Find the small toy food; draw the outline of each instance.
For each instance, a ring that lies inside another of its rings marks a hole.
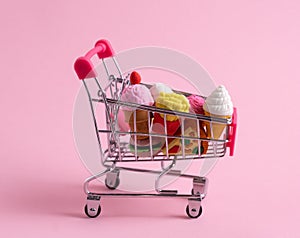
[[[152,130],[157,133],[161,134],[165,134],[164,117],[163,119],[159,113],[154,113],[153,125]],[[176,131],[177,131],[180,126],[180,121],[178,120],[174,120],[176,121],[167,121],[166,127],[167,131],[167,135],[174,135]]]
[[[203,106],[204,112],[205,115],[208,116],[227,119],[231,118],[233,111],[233,106],[230,95],[229,94],[225,87],[221,85],[221,86],[218,87],[207,97]],[[221,136],[226,126],[225,124],[218,123],[214,122],[204,121],[203,123],[206,127],[208,137],[210,138],[219,139]]]
[[[204,102],[205,104],[205,99],[197,95],[191,95],[186,98],[189,100],[190,108],[190,113],[200,114],[204,114],[203,108]]]
[[[208,147],[208,141],[206,141],[202,140],[200,143],[199,137],[200,135],[200,138],[206,138],[207,136],[203,128],[201,126],[200,128],[200,132],[198,135],[197,131],[198,129],[197,124],[197,120],[191,119],[186,119],[184,122],[184,136],[193,138],[194,137],[196,139],[184,139],[185,156],[186,155],[195,155],[199,154],[199,145],[200,147],[200,153],[201,155],[206,154]],[[170,139],[168,139],[168,149],[169,155],[181,155],[182,153],[182,139],[176,138]],[[175,134],[175,135],[179,136],[182,134],[181,128],[181,126]],[[166,145],[162,150],[163,153],[166,154]]]
[[[126,87],[123,91],[121,98],[121,101],[138,104],[151,106],[152,104],[153,106],[154,101],[151,94],[149,90],[146,86],[139,84],[133,84],[135,85],[130,85]],[[144,110],[140,110],[136,107],[122,106],[122,109],[124,113],[125,117],[125,121],[130,124],[129,125],[132,132],[133,131],[149,134],[148,129],[149,129],[148,124],[148,112]],[[148,137],[149,136],[139,135],[136,137],[139,139],[147,139]],[[135,129],[134,122],[134,118],[135,120],[134,114],[136,114],[136,127]]]
[[[150,89],[150,91],[154,100],[156,101],[156,100],[160,95],[161,92],[168,93],[173,93],[172,89],[166,85],[162,83],[155,83]]]
[[[118,112],[117,120],[118,130],[121,132],[128,132],[130,128],[129,127],[128,123],[125,122],[125,117],[124,113],[121,112],[121,109],[119,113]],[[125,134],[119,134],[122,135],[127,135]]]
[[[190,113],[201,114],[203,115],[204,113],[203,106],[205,102],[205,100],[203,97],[196,95],[191,95],[187,97],[189,101],[190,105]],[[202,120],[201,122],[200,120],[199,122],[200,138],[207,138],[207,135],[204,129]],[[208,147],[208,141],[201,140],[201,154],[206,154]],[[187,119],[189,120],[186,120],[186,124],[192,123],[196,123],[196,121],[191,119]],[[197,124],[193,126],[197,126]]]
[[[159,96],[157,98],[155,102],[156,107],[170,110],[175,111],[189,112],[189,103],[186,97],[183,95],[178,94],[174,93],[167,93],[161,92]],[[165,134],[165,127],[167,128],[167,135],[174,135],[180,126],[180,121],[177,115],[170,115],[166,114],[166,125],[165,125],[164,118],[165,114],[159,113],[154,113],[153,126],[153,132],[161,134]]]
[[[135,84],[140,84],[141,80],[141,76],[135,71],[133,71],[130,76],[130,82],[132,85]]]
[[[133,84],[135,85],[130,85],[125,88],[122,93],[121,98],[122,101],[132,103],[146,105],[153,105],[154,101],[152,96],[148,88],[145,86],[141,84]],[[132,111],[136,109],[137,108],[123,106],[122,108],[126,110]]]
[[[150,147],[152,144],[152,154],[153,156],[159,153],[164,145],[165,141],[165,139],[161,137],[156,137],[152,136],[152,140],[150,144],[150,138],[141,140],[137,140],[137,143],[135,143],[135,140],[131,136],[129,146],[130,151],[134,154],[135,152],[135,144],[136,144],[136,146],[137,155],[140,156],[144,157],[151,156],[151,147]]]
[[[167,93],[161,92],[159,96],[156,98],[155,103],[156,107],[161,108],[167,109],[173,111],[185,112],[189,112],[189,109],[190,107],[188,99],[183,95],[175,93]],[[178,120],[178,116],[174,115],[167,115],[166,117],[167,121],[174,121]],[[163,117],[164,117],[164,114],[159,114]]]

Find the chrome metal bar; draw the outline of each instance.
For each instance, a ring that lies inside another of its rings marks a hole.
[[[166,158],[165,155],[157,155],[152,159],[149,157],[138,157],[137,161],[135,158],[135,156],[129,155],[123,155],[122,157],[122,161],[116,161],[119,162],[125,163],[128,162],[144,162],[163,161],[170,161],[173,159],[171,158]],[[204,155],[198,156],[192,156],[194,155],[184,157],[180,156],[177,155],[177,160],[187,160],[206,159],[214,159],[224,157],[225,153],[225,151],[223,152],[219,152],[215,155],[214,153],[209,153]],[[116,160],[116,159],[111,157],[110,156],[111,160],[107,159],[107,162],[115,162]]]
[[[201,138],[200,131],[200,124],[199,126],[200,122],[199,120],[196,120],[197,126],[197,134],[198,138]],[[201,140],[198,139],[197,143],[198,141],[198,155],[201,156]]]
[[[180,135],[176,136],[177,135],[174,135],[170,136],[166,136],[170,139],[180,139],[195,140],[212,141],[223,143],[225,143],[229,141],[226,139],[221,139],[203,138],[199,137],[185,136]],[[159,137],[163,138],[167,137],[163,134],[151,133],[134,132],[130,132],[116,131],[113,133],[120,134],[137,135]],[[110,130],[99,130],[99,132],[104,133],[112,133],[112,131]]]
[[[112,74],[110,74],[107,66],[104,59],[102,59],[103,64],[108,78],[110,78],[110,75]],[[118,90],[117,82],[114,83],[115,88],[115,92],[119,91]],[[114,97],[114,94],[112,94],[112,97]]]
[[[148,110],[147,114],[148,118],[148,133],[151,134],[151,120],[150,113]],[[149,143],[150,147],[150,155],[153,160],[153,155],[152,140],[152,136],[149,136],[149,140],[150,144]]]
[[[113,92],[113,88],[115,81],[115,79],[113,75],[109,75],[108,78],[109,76],[109,80],[113,83],[111,83],[109,88],[110,90],[110,98],[111,98],[115,99],[114,94],[116,93]]]
[[[86,91],[88,96],[90,106],[92,114],[93,120],[94,125],[97,138],[99,150],[101,158],[101,161],[103,165],[103,153],[101,143],[100,136],[99,136],[97,123],[95,115],[94,108],[91,96],[89,90],[89,89],[85,81],[86,80],[82,80]]]
[[[118,82],[116,78],[112,75],[114,79],[116,86],[116,91],[114,95],[112,96],[118,101],[119,101],[121,97],[121,94],[124,88],[124,81],[126,80],[122,80],[121,87],[121,88],[119,91],[117,86]],[[120,109],[120,105],[119,104],[115,104],[114,106],[114,110],[112,112],[113,118],[114,118],[113,120],[116,124],[118,121],[118,114]],[[118,64],[114,58],[113,57],[113,61],[118,70],[119,74],[120,74],[120,78],[122,78],[122,76],[120,68]],[[120,146],[120,138],[118,135],[118,139],[117,144],[119,148],[119,158],[122,159],[122,156]]]
[[[109,122],[111,123],[111,119],[109,115],[110,109],[108,105],[109,105],[108,100],[106,97],[106,95],[101,86],[99,82],[96,77],[94,79],[97,85],[98,86],[101,93],[101,95],[103,99],[105,105],[106,111],[106,113],[108,117]]]
[[[118,155],[119,152],[117,148],[116,150],[115,150],[111,153],[109,153],[108,159],[106,160],[111,162],[116,161],[123,162],[138,161],[142,162],[142,161],[146,162],[147,161],[171,161],[172,159],[171,157],[167,157],[163,154],[162,153],[156,154],[153,158],[151,157],[142,157],[138,156],[137,159],[134,153],[133,155],[132,152],[128,151],[124,151],[123,150],[122,155],[121,159]],[[177,160],[182,160],[201,159],[207,159],[211,158],[222,157],[225,155],[226,151],[226,144],[224,143],[216,143],[217,153],[214,152],[214,149],[212,144],[210,142],[210,144],[206,153],[199,156],[198,154],[185,155],[185,157],[181,156],[182,155],[177,155]]]
[[[143,110],[164,114],[171,115],[175,115],[179,117],[183,117],[193,119],[198,119],[204,121],[213,122],[223,124],[231,124],[232,119],[230,118],[227,119],[207,116],[200,114],[195,114],[177,111],[167,110],[169,109],[158,108],[154,106],[151,106],[121,101],[114,100],[116,99],[107,98],[107,102],[110,104],[119,104],[120,106],[124,106],[134,108],[139,108],[139,110]],[[101,100],[98,101],[101,102]]]
[[[90,194],[89,187],[89,183],[94,180],[104,175],[110,171],[111,171],[111,168],[107,168],[107,169],[95,175],[91,176],[85,180],[84,185],[84,191],[87,195]]]
[[[181,131],[182,139],[181,138],[182,147],[181,145],[182,150],[181,148],[182,154],[182,156],[185,157],[185,142],[184,138],[185,134],[184,122],[184,118],[182,117],[180,117],[181,123]]]
[[[164,126],[165,140],[166,154],[167,158],[169,158],[169,149],[168,140],[168,136],[167,125],[166,114],[164,114]]]
[[[194,177],[193,180],[193,194],[197,194],[200,195],[201,199],[204,199],[207,193],[208,183],[208,179],[205,177]]]
[[[115,82],[113,81],[116,80],[114,77],[109,77],[108,81],[109,81],[108,85],[107,85],[102,89],[105,91],[109,90],[107,89],[112,89],[111,85]],[[112,95],[112,91],[110,91],[111,93]]]
[[[148,173],[160,174],[161,172],[161,170],[156,170],[142,169],[138,168],[126,167],[119,166],[115,169],[131,171],[135,172]],[[181,171],[177,170],[170,170],[166,176],[179,176],[187,178],[193,178],[198,177],[194,175],[182,174]]]
[[[112,59],[119,73],[120,78],[122,78],[122,73],[119,65],[115,58],[116,57],[112,57]]]
[[[131,153],[133,152],[127,152],[127,155],[125,152],[122,156],[122,160],[119,160],[118,157],[112,155],[115,154],[113,153],[107,157],[106,161],[117,161],[126,162],[139,161],[143,162],[150,161],[170,161],[173,159],[173,155],[168,158],[163,154],[161,154],[155,155],[153,159],[150,157],[138,157],[138,159],[136,161],[134,154]],[[177,156],[177,160],[185,160],[204,159],[213,158],[214,156],[217,157],[222,157],[225,155],[226,151],[227,150],[218,150],[216,155],[212,150],[211,150],[207,152],[207,153],[200,156],[192,154],[193,155],[187,155],[184,157],[180,155],[175,155]],[[118,153],[117,150],[115,153]]]
[[[135,159],[138,160],[137,153],[137,136],[135,133],[134,137],[135,145],[134,144],[135,150],[135,154],[134,152],[135,156]],[[136,109],[134,112],[134,122],[133,120],[134,124],[134,131],[136,132],[137,131],[136,118],[137,120],[136,115]]]
[[[102,59],[102,61],[105,71],[107,75],[108,80],[110,81],[111,77],[110,79],[110,75],[107,67],[104,59]],[[111,96],[112,97],[113,97],[113,93],[112,89],[111,85],[112,87],[112,83],[109,84],[109,85]]]
[[[104,59],[102,59],[103,64],[108,78],[110,77],[110,73],[109,72]]]
[[[174,158],[170,164],[170,165],[163,169],[162,171],[155,180],[155,189],[158,193],[162,193],[167,192],[168,194],[167,190],[160,190],[159,183],[161,178],[166,174],[175,166],[176,162],[176,156],[174,156]],[[169,192],[173,193],[177,193],[177,191],[175,190],[170,190]]]
[[[111,95],[111,97],[118,101],[119,101],[121,95],[119,92],[118,94],[117,81],[114,76],[115,75],[110,75],[104,59],[102,59],[105,69],[108,79],[115,83],[115,93],[112,92],[112,87],[110,87]],[[112,105],[110,109],[110,116],[111,114],[113,118],[112,121],[112,125],[111,125],[114,129],[115,132],[117,123],[118,118],[117,117],[119,110],[120,105],[116,104],[110,104]],[[120,138],[114,133],[114,139],[119,149],[119,157],[121,158],[120,142]]]
[[[113,94],[111,86],[112,82],[110,82],[111,80],[110,79],[110,75],[104,59],[102,59],[103,66],[105,70],[107,78],[110,83],[109,84],[111,98],[113,95]]]
[[[91,193],[91,195],[99,196],[104,197],[104,196],[115,197],[145,197],[143,198],[152,197],[169,197],[186,198],[199,198],[199,195],[185,194],[162,194],[144,193]]]
[[[94,79],[98,87],[104,102],[105,107],[106,111],[106,120],[108,123],[106,125],[108,130],[110,128],[112,132],[113,133],[108,134],[107,138],[109,147],[109,150],[111,150],[110,144],[112,140],[116,142],[118,138],[117,137],[115,133],[114,134],[115,129],[115,125],[110,116],[110,108],[107,100],[106,95],[101,86],[99,82],[96,77]]]
[[[165,170],[165,165],[164,167],[165,160],[161,160],[161,169],[164,170]]]
[[[119,73],[119,77],[122,78],[122,73],[119,65],[115,58],[116,57],[112,57],[112,59]],[[122,90],[123,92],[124,86],[124,80],[122,80],[121,85],[121,86],[118,96],[117,100],[119,100],[121,95]],[[117,85],[117,82],[116,83]]]

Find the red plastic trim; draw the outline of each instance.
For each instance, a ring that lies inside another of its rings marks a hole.
[[[232,118],[232,122],[229,126],[229,132],[228,141],[226,146],[229,147],[230,151],[229,155],[232,156],[234,155],[235,145],[236,134],[237,124],[237,110],[235,107],[233,113]]]
[[[115,54],[110,44],[107,40],[98,40],[94,48],[87,52],[85,56],[81,57],[80,57],[75,61],[74,66],[75,71],[79,79],[82,80],[86,78],[96,77],[97,75],[96,71],[94,69],[93,63],[91,62],[91,58],[96,54],[98,55],[99,59],[108,58],[106,57],[111,57]]]
[[[115,53],[111,46],[110,42],[104,39],[97,41],[95,45],[95,47],[102,46],[105,50],[103,52],[99,52],[97,53],[100,60],[101,59],[109,57],[112,57]]]

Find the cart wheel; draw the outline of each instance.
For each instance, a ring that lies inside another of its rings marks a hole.
[[[105,179],[105,184],[107,188],[113,190],[117,188],[119,186],[120,182],[120,178],[118,177],[116,180],[115,184],[112,186],[108,184],[107,179]]]
[[[90,218],[94,218],[98,217],[101,212],[101,207],[99,204],[97,211],[96,210],[92,208],[89,210],[88,209],[88,205],[85,205],[85,206],[84,210],[86,215]]]
[[[202,206],[200,206],[198,213],[194,214],[194,211],[193,214],[191,214],[189,209],[189,205],[187,205],[186,210],[187,215],[191,218],[197,218],[201,216],[202,212]],[[195,211],[196,213],[196,208]]]

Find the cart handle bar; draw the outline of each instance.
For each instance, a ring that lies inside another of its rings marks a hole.
[[[97,72],[95,70],[93,63],[91,62],[91,58],[96,54],[97,54],[99,59],[103,59],[108,57],[112,57],[115,54],[113,50],[109,41],[103,39],[96,42],[95,47],[86,53],[84,57],[80,57],[75,61],[74,66],[75,71],[79,79],[82,80],[86,78],[92,78],[97,76]]]
[[[232,156],[233,156],[235,147],[236,130],[237,126],[237,110],[234,106],[234,109],[232,117],[232,122],[229,126],[228,142],[227,142],[226,146],[229,147],[230,150],[229,155]]]

